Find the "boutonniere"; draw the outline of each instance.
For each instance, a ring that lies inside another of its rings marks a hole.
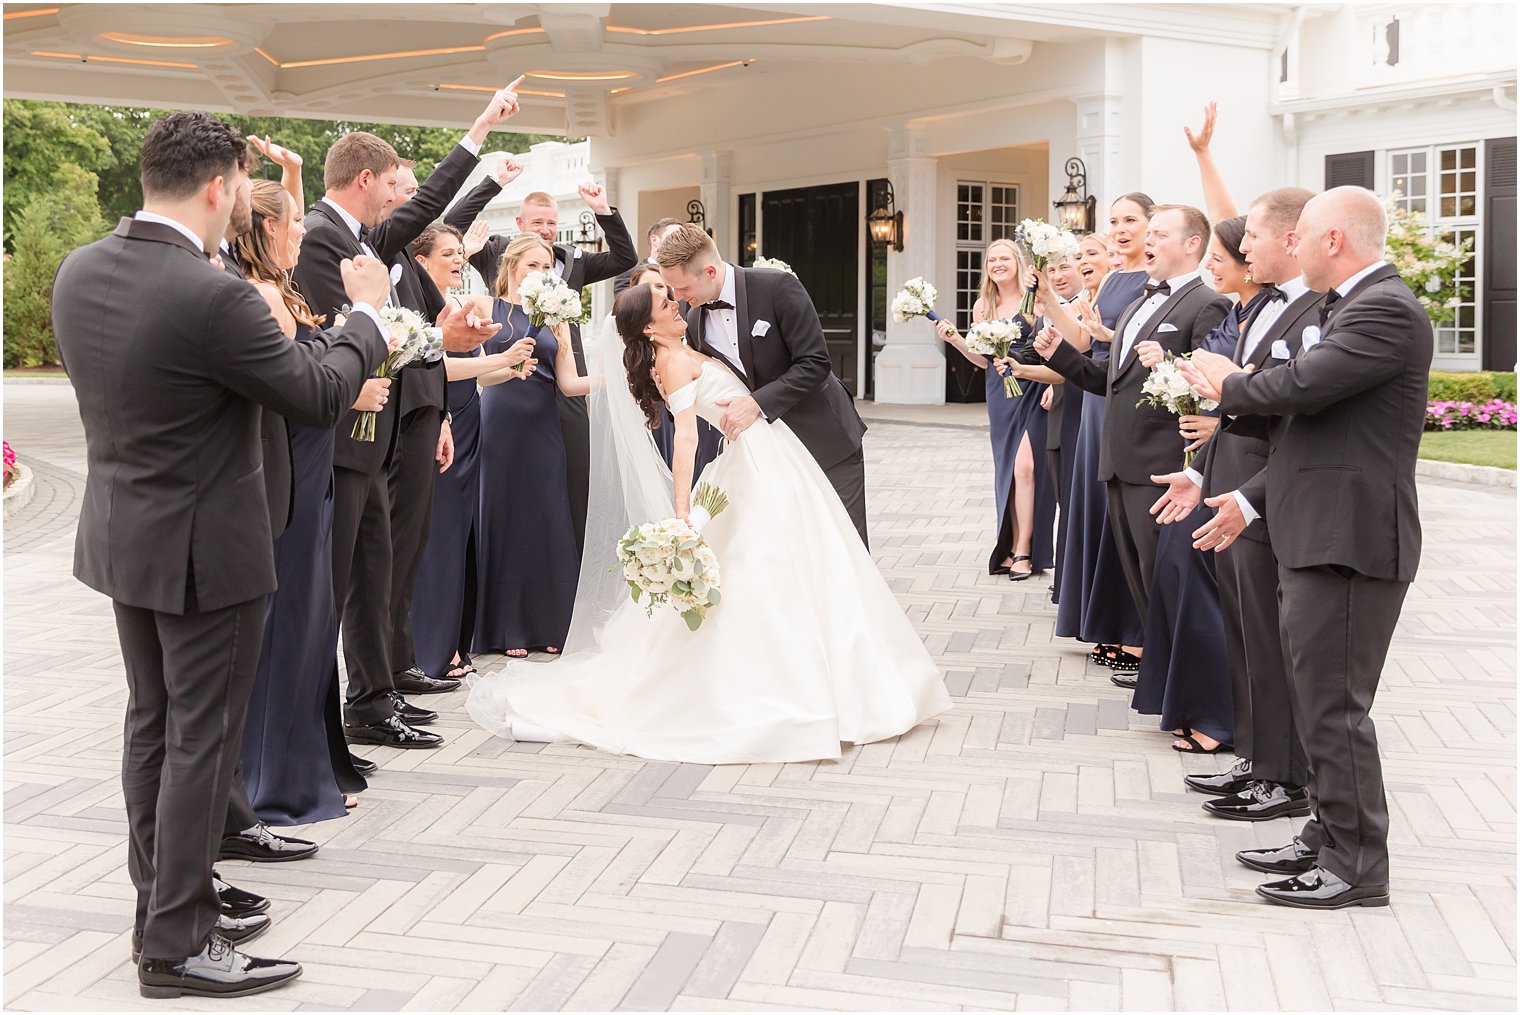
[[[754,322],[752,329],[752,337],[757,338],[763,337],[767,334],[771,327],[770,322],[763,320],[758,320]]]

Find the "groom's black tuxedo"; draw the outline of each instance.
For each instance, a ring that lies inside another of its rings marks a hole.
[[[839,493],[864,542],[867,538],[862,438],[866,429],[846,389],[832,373],[832,362],[815,307],[803,285],[790,273],[764,268],[746,268],[725,264],[725,269],[734,272],[738,347],[741,364],[734,364],[703,337],[709,314],[703,306],[693,306],[687,315],[688,339],[696,350],[725,362],[749,388],[768,421],[784,420],[817,461]]]

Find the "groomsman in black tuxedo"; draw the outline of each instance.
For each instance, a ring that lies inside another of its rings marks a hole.
[[[725,363],[753,394],[730,401],[719,426],[731,442],[757,421],[784,420],[817,461],[841,499],[863,542],[868,544],[862,440],[865,428],[846,389],[832,373],[832,361],[815,307],[797,277],[771,268],[739,268],[722,260],[713,241],[701,228],[688,222],[661,241],[658,257],[661,273],[674,298],[690,303],[687,337],[693,348]]]
[[[212,866],[222,834],[259,652],[267,595],[275,589],[273,541],[262,476],[261,405],[312,426],[332,426],[388,349],[374,306],[387,292],[384,265],[362,257],[343,265],[343,278],[354,312],[349,323],[324,335],[320,352],[299,348],[286,338],[254,289],[207,262],[227,227],[239,192],[249,190],[246,143],[232,127],[204,113],[172,113],[150,125],[140,155],[145,208],[105,239],[70,253],[56,274],[52,310],[59,350],[75,391],[86,435],[88,474],[76,544],[75,577],[112,598],[129,689],[123,758],[123,790],[129,825],[128,869],[138,894],[134,942],[141,993],[146,997],[241,996],[277,987],[301,974],[298,963],[249,957],[233,946],[268,928],[268,916],[226,917]]]
[[[1173,413],[1143,404],[1141,389],[1150,372],[1140,361],[1135,348],[1144,341],[1156,341],[1167,353],[1180,354],[1193,352],[1230,309],[1230,301],[1204,285],[1197,268],[1211,229],[1205,216],[1198,209],[1181,205],[1156,205],[1145,240],[1145,269],[1151,280],[1143,294],[1122,313],[1114,330],[1113,348],[1107,362],[1096,362],[1053,334],[1038,337],[1035,347],[1055,369],[1076,386],[1107,397],[1097,477],[1107,483],[1110,523],[1127,583],[1141,616],[1146,616],[1158,535],[1157,526],[1149,511],[1156,498],[1150,476],[1180,471],[1184,454]]]
[[[398,695],[390,666],[392,574],[393,566],[389,472],[398,445],[397,397],[381,396],[383,406],[376,419],[376,440],[359,442],[350,435],[359,414],[350,411],[337,427],[334,464],[333,570],[348,678],[345,721],[348,740],[407,749],[440,747],[442,737],[408,724],[398,712]],[[314,311],[331,321],[346,301],[337,269],[343,260],[361,254],[388,260],[369,241],[372,231],[393,257],[399,248],[394,238],[405,229],[381,226],[394,200],[400,164],[393,147],[374,135],[356,130],[340,138],[328,151],[324,167],[326,192],[305,217],[306,232],[294,279]],[[443,345],[450,351],[467,351],[485,341],[498,327],[470,328],[463,314],[442,317]],[[412,693],[452,689],[458,682],[443,682],[443,687],[412,684]],[[386,301],[398,305],[401,297],[392,286]]]
[[[1260,820],[1309,814],[1307,761],[1291,715],[1290,688],[1283,654],[1277,597],[1277,565],[1266,520],[1256,516],[1215,563],[1233,681],[1236,764],[1224,773],[1185,775],[1189,788],[1218,796],[1202,805],[1212,815],[1241,820]],[[1258,370],[1284,362],[1299,351],[1305,331],[1316,326],[1323,294],[1309,289],[1294,255],[1297,220],[1313,193],[1300,188],[1282,188],[1263,195],[1250,206],[1241,248],[1253,277],[1264,285],[1265,297],[1244,327],[1232,359],[1236,364]],[[1169,486],[1157,505],[1158,519],[1167,523],[1187,516],[1201,496],[1213,498],[1234,492],[1267,466],[1269,420],[1260,416],[1226,416],[1190,470],[1152,478]],[[1236,506],[1254,516],[1241,494]]]
[[[545,192],[529,193],[523,200],[516,222],[519,231],[537,234],[553,247],[556,272],[575,291],[615,276],[637,264],[637,250],[618,211],[610,206],[601,185],[584,182],[578,189],[606,238],[608,250],[588,254],[574,243],[556,242],[559,225],[557,201]],[[589,422],[585,397],[556,394],[567,457],[567,485],[577,548],[583,545],[589,484]],[[522,172],[522,163],[506,159],[497,179],[485,178],[451,210],[445,221],[464,232],[503,186]],[[496,234],[489,236],[481,249],[468,260],[494,292],[501,256],[512,237]],[[587,368],[579,325],[570,325],[570,336],[576,367],[585,376]]]
[[[629,287],[632,274],[642,265],[650,265],[657,266],[657,254],[660,243],[665,237],[680,227],[683,223],[676,218],[666,217],[658,220],[650,226],[646,233],[649,245],[649,255],[646,260],[635,265],[618,275],[614,282],[614,298]]]
[[[1425,416],[1434,335],[1427,313],[1383,255],[1388,222],[1378,196],[1360,187],[1338,187],[1308,201],[1298,223],[1297,257],[1309,288],[1325,291],[1317,327],[1303,334],[1301,351],[1282,365],[1249,372],[1226,357],[1201,354],[1184,370],[1190,381],[1231,415],[1272,416],[1266,469],[1241,489],[1253,512],[1269,520],[1277,561],[1281,620],[1295,720],[1307,755],[1313,816],[1292,843],[1276,849],[1242,851],[1236,856],[1250,868],[1293,877],[1259,886],[1258,894],[1278,904],[1320,909],[1388,904],[1388,814],[1375,729],[1369,713],[1403,602],[1418,565],[1421,540],[1414,469]],[[1231,493],[1205,501],[1220,511],[1196,536],[1202,549],[1229,547],[1251,519]]]

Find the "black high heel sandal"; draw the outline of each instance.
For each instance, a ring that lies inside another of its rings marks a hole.
[[[1012,562],[1015,564],[1020,561],[1031,561],[1031,570],[1024,572],[1013,570],[1011,566],[1008,572],[1010,581],[1017,582],[1027,580],[1033,577],[1035,572],[1032,567],[1032,557],[1028,555],[1017,555],[1012,558]]]

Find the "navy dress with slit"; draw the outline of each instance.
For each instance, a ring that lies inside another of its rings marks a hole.
[[[1045,452],[1048,412],[1040,406],[1046,384],[1025,380],[1019,381],[1021,395],[1006,397],[1004,376],[990,363],[986,370],[986,403],[994,464],[994,504],[997,520],[996,541],[989,554],[988,571],[993,574],[1012,553],[1015,516],[1013,510],[1015,463],[1020,444],[1027,436],[1033,457],[1034,473],[1034,494],[1033,529],[1029,552],[1033,571],[1037,573],[1054,567],[1053,539],[1056,511],[1055,485],[1049,471]],[[1026,336],[1030,328],[1020,318],[1015,319]]]

